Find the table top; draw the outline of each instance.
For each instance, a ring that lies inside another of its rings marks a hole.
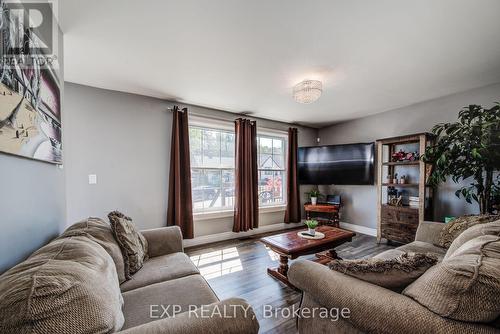
[[[304,209],[307,211],[329,212],[335,212],[339,210],[339,206],[338,205],[326,204],[325,203],[319,204],[314,205],[309,203],[310,204],[304,204]]]
[[[317,240],[308,239],[302,238],[297,235],[297,230],[280,234],[265,237],[261,239],[262,242],[270,247],[287,254],[291,254],[306,251],[309,249],[315,249],[322,246],[328,246],[329,244],[336,243],[343,240],[347,241],[356,235],[353,232],[338,228],[329,226],[319,226],[315,230],[325,234],[325,238]]]

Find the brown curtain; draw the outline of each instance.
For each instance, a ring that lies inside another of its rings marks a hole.
[[[235,204],[233,232],[241,232],[258,227],[258,181],[257,158],[257,149],[256,122],[245,119],[237,119],[235,122],[236,148],[235,159]]]
[[[287,176],[287,203],[284,221],[286,223],[297,222],[301,222],[301,211],[300,196],[298,178],[298,162],[297,158],[298,152],[298,132],[297,128],[288,128],[288,153]]]
[[[177,225],[182,229],[183,238],[191,240],[194,236],[193,225],[192,202],[191,183],[190,162],[189,139],[188,116],[187,108],[180,109],[174,105],[173,112],[170,170],[167,219],[167,225]]]

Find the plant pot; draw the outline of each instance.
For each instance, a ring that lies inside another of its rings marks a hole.
[[[311,197],[311,203],[312,205],[316,205],[317,203],[317,197]]]
[[[315,229],[309,228],[308,229],[308,234],[312,235],[313,237],[315,234]]]

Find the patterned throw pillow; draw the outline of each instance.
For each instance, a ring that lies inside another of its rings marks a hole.
[[[442,230],[438,240],[437,246],[445,248],[449,248],[452,243],[459,235],[470,227],[479,224],[489,223],[500,219],[500,215],[494,215],[487,214],[483,215],[469,215],[460,217],[453,220],[445,226]]]
[[[400,291],[413,282],[423,274],[431,267],[437,263],[437,257],[431,253],[426,254],[420,253],[404,253],[397,257],[392,259],[370,258],[371,259],[348,260],[335,260],[329,263],[330,270],[331,269],[383,287],[397,291]]]
[[[112,227],[113,233],[121,249],[124,258],[125,268],[125,275],[127,279],[130,279],[132,275],[141,269],[144,263],[148,258],[148,246],[147,241],[141,233],[136,230],[131,218],[126,216],[122,212],[114,211],[107,214]]]

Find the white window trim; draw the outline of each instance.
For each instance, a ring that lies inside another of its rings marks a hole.
[[[193,116],[190,116],[189,127],[212,130],[216,131],[229,132],[234,132],[234,127],[232,128],[228,126],[232,122],[228,121],[222,121]],[[225,208],[221,208],[209,209],[195,212],[193,204],[193,218],[199,216],[206,216],[210,220],[212,215],[215,219],[223,213],[223,217],[228,216],[227,212],[233,212],[233,208],[229,209]],[[231,170],[235,171],[235,167],[195,167],[191,166],[191,170],[195,169],[199,169],[204,170],[204,169],[215,170]]]
[[[283,139],[285,144],[284,151],[284,163],[285,165],[283,169],[274,169],[258,168],[258,172],[263,171],[279,171],[285,173],[284,178],[286,179],[288,160],[288,133],[287,131],[271,129],[263,128],[259,129],[258,127],[257,132],[257,137],[261,136],[264,137],[273,137]],[[277,208],[281,207],[286,208],[287,202],[288,204],[288,199],[286,195],[286,184],[284,184],[283,195],[285,201],[279,204],[263,205],[259,205],[259,209],[265,209],[270,208],[272,212],[272,208]]]
[[[211,211],[199,212],[193,213],[193,217],[194,221],[200,221],[216,219],[234,217],[234,210],[221,210],[219,211]],[[276,205],[274,206],[268,206],[258,207],[259,214],[264,214],[278,212],[282,212],[286,211],[286,205]]]
[[[234,209],[232,210],[227,210],[211,211],[197,212],[193,212],[193,217],[194,221],[198,221],[215,219],[233,217],[234,215]]]

